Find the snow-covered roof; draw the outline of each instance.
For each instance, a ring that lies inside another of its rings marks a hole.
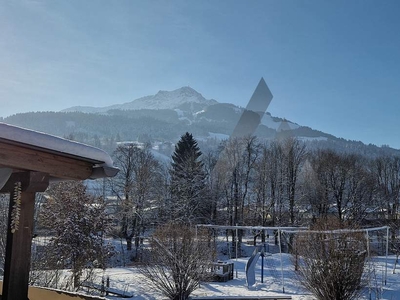
[[[109,154],[98,148],[87,145],[48,134],[11,125],[3,123],[0,123],[0,141],[10,144],[49,153],[71,158],[92,164],[93,170],[91,178],[112,177],[118,172],[118,169],[113,166],[113,162]]]

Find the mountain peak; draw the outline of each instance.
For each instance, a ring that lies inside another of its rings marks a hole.
[[[148,109],[175,109],[185,104],[190,104],[194,103],[206,106],[217,103],[215,100],[208,100],[204,98],[201,94],[189,86],[185,86],[178,89],[171,91],[166,91],[160,90],[157,94],[153,96],[149,96],[137,99],[129,103],[138,108],[135,109],[147,108]]]
[[[201,94],[194,89],[189,86],[183,86],[183,87],[170,91],[161,90],[156,94],[162,93],[160,94],[169,93],[180,93],[191,94],[195,94],[199,95]]]
[[[165,97],[172,98],[170,97],[181,98],[186,98],[189,100],[193,100],[193,98],[201,99],[202,100],[206,100],[201,94],[192,88],[188,86],[185,86],[172,91],[169,91],[161,90],[154,96],[157,97]]]
[[[85,112],[104,113],[111,109],[128,110],[153,109],[177,109],[188,104],[191,105],[195,104],[201,107],[206,107],[210,105],[218,103],[217,101],[205,99],[199,92],[189,86],[185,86],[175,90],[169,91],[160,90],[157,94],[139,98],[127,103],[114,105],[100,108],[92,108],[92,112],[90,107],[73,107],[62,111],[81,111],[85,110]]]

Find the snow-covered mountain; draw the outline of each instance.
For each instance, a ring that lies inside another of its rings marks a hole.
[[[218,103],[217,101],[212,99],[210,100],[206,99],[198,92],[190,87],[186,86],[172,91],[160,91],[154,95],[142,97],[123,104],[119,104],[103,107],[99,107],[77,106],[69,108],[63,110],[63,112],[74,112],[97,113],[105,113],[111,110],[129,110],[152,109],[178,109],[182,107],[182,105],[187,106],[190,110],[194,111],[200,108],[206,107],[210,105]]]
[[[323,132],[274,116],[267,112],[260,116],[258,112],[250,112],[241,107],[228,103],[220,103],[215,100],[205,99],[200,93],[189,87],[184,87],[171,91],[160,91],[154,95],[142,97],[127,103],[113,105],[105,107],[72,107],[59,112],[42,112],[18,114],[4,118],[4,122],[60,136],[72,136],[75,140],[103,147],[112,153],[115,142],[141,140],[166,143],[161,147],[169,147],[170,143],[175,143],[186,131],[192,133],[199,141],[212,145],[217,145],[221,139],[226,139],[230,137],[244,114],[250,117],[249,121],[259,120],[258,126],[253,134],[262,140],[269,140],[282,137],[294,136],[306,142],[312,147],[323,147],[366,153],[377,153],[381,150],[372,144],[367,146],[360,142],[344,140]]]
[[[58,135],[68,136],[72,131],[74,135],[92,136],[103,137],[101,136],[119,135],[122,140],[134,140],[139,136],[146,135],[158,140],[175,141],[186,131],[193,133],[198,138],[204,140],[210,139],[219,140],[223,137],[229,137],[238,123],[245,109],[229,103],[220,103],[213,99],[205,99],[202,94],[190,87],[186,86],[172,91],[160,91],[154,95],[141,97],[130,102],[103,107],[77,106],[65,109],[58,113],[37,113],[23,116],[19,115],[11,116],[7,121],[13,124],[47,132]],[[281,118],[273,117],[267,112],[261,116],[253,111],[255,118],[261,118],[258,128],[254,134],[262,138],[270,139],[280,135],[293,135],[308,140],[325,140],[335,137],[297,124]],[[46,114],[45,118],[42,114]]]
[[[213,133],[228,135],[230,134],[230,130],[234,128],[245,109],[228,103],[219,103],[219,101],[206,99],[198,92],[192,88],[187,86],[171,91],[160,91],[154,95],[141,97],[130,102],[103,107],[99,107],[77,106],[65,109],[61,112],[78,112],[108,115],[128,115],[132,116],[136,114],[147,115],[151,114],[155,118],[159,120],[164,118],[161,114],[168,116],[168,122],[174,119],[184,126],[197,124],[202,127],[209,127],[211,130],[205,135],[213,137]],[[276,132],[301,128],[298,124],[278,118],[272,117],[269,113],[265,113],[261,120],[260,126]]]

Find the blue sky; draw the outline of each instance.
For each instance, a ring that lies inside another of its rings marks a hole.
[[[35,111],[56,111],[75,105],[103,106],[130,101],[139,97],[156,93],[160,90],[173,90],[187,84],[207,97],[245,107],[261,76],[265,79],[274,96],[269,109],[272,114],[343,138],[400,148],[400,17],[400,0],[375,1],[273,0],[251,1],[218,0],[178,1],[110,1],[92,0],[47,1],[33,0],[29,1],[1,1],[0,6],[0,116],[4,117],[18,112]]]

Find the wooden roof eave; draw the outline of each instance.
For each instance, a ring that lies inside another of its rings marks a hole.
[[[7,130],[13,130],[13,133],[25,134],[25,140],[27,136],[37,138],[43,142],[44,148],[35,143],[29,143],[32,138],[27,143],[22,139],[13,139],[9,137],[0,136],[0,167],[13,169],[15,171],[32,171],[41,172],[49,174],[51,180],[57,181],[68,180],[77,180],[94,179],[106,177],[112,177],[116,175],[119,170],[112,165],[111,158],[102,150],[89,146],[60,138],[8,125],[0,124]],[[46,144],[49,139],[51,143]]]
[[[53,177],[61,179],[83,180],[88,178],[92,175],[93,163],[86,161],[65,156],[58,154],[45,152],[19,145],[6,143],[0,140],[0,165],[16,170],[35,171],[46,173]]]

